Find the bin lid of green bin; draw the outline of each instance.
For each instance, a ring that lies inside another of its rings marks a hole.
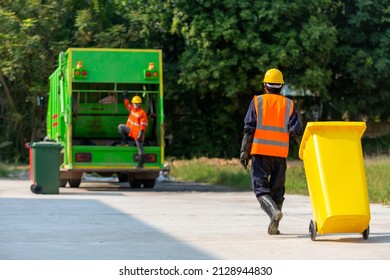
[[[340,130],[340,129],[345,131],[348,133],[353,132],[358,133],[360,137],[361,137],[366,129],[366,122],[352,121],[353,122],[345,121],[320,121],[318,122],[308,122],[305,129],[301,142],[299,150],[299,158],[303,161],[303,154],[306,146],[306,142],[310,139],[311,136],[318,134],[323,134],[325,135],[331,131]]]
[[[36,142],[31,145],[32,148],[53,148],[62,149],[62,145],[58,143],[54,142],[46,141],[42,141],[40,142]]]

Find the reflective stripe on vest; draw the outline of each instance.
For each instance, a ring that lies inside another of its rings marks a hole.
[[[253,143],[252,142],[251,154],[257,154],[282,157],[286,158],[288,154],[289,144],[289,136],[288,127],[289,119],[293,111],[293,104],[291,100],[281,95],[266,94],[254,97],[254,102],[257,118],[257,123]]]

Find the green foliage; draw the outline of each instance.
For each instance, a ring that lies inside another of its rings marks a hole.
[[[0,162],[0,178],[25,178],[27,174],[28,177],[29,170],[29,166],[20,166],[14,163],[8,163]]]
[[[178,78],[171,84],[166,83],[167,111],[167,134],[171,134],[176,144],[166,150],[170,155],[187,157],[204,155],[230,158],[237,156],[242,133],[243,117],[253,95],[261,91],[262,76],[269,67],[279,67],[285,74],[286,80],[298,88],[308,89],[327,97],[326,87],[331,83],[331,72],[328,67],[330,62],[330,53],[336,42],[336,31],[328,17],[332,9],[332,1],[293,1],[224,1],[214,0],[212,1],[170,1],[162,4],[158,1],[149,1],[148,12],[144,20],[149,23],[159,21],[159,28],[170,32],[165,38],[172,44],[178,43],[175,39],[179,38],[180,52],[169,58],[169,63],[174,63],[175,67],[165,69],[165,76]],[[150,33],[156,33],[153,25],[145,25]],[[171,16],[168,21],[167,14]]]
[[[363,118],[370,119],[379,115],[382,121],[386,121],[390,112],[387,105],[390,101],[390,27],[390,1],[386,0],[357,0],[355,1],[344,1],[334,21],[338,29],[338,41],[337,46],[333,51],[333,61],[332,65],[333,75],[333,83],[330,92],[332,96],[333,103],[340,116],[344,113],[345,119],[359,120]],[[347,116],[344,112],[348,112]]]
[[[188,160],[172,161],[170,165],[171,167],[171,175],[176,179],[187,181],[192,181],[211,184],[215,185],[224,186],[234,190],[246,191],[251,190],[251,186],[250,173],[238,167],[241,166],[238,161],[229,161],[217,159],[197,158],[198,159]]]
[[[281,0],[268,1],[188,0],[177,1],[145,0],[122,1],[112,0],[7,1],[3,0],[0,4],[0,126],[0,143],[9,141],[13,143],[0,151],[0,159],[27,159],[28,152],[23,143],[42,139],[45,135],[45,109],[36,108],[35,103],[38,96],[46,95],[48,91],[48,77],[56,67],[58,54],[70,47],[156,48],[163,49],[166,134],[173,140],[166,150],[169,155],[180,157],[237,157],[242,134],[244,116],[253,95],[262,92],[262,78],[267,69],[274,67],[281,69],[290,88],[303,92],[309,91],[317,96],[315,107],[321,107],[320,119],[345,119],[356,120],[376,118],[383,121],[389,119],[390,79],[390,10],[389,0],[365,0],[347,1],[337,0],[297,1]],[[310,115],[311,108],[303,109]]]
[[[7,178],[9,175],[9,170],[8,166],[2,163],[0,163],[0,178]]]
[[[228,187],[232,191],[251,191],[251,187],[250,172],[243,170],[238,160],[227,160],[199,158],[191,160],[175,160],[171,159],[170,165],[171,169],[171,175],[175,180],[190,181]],[[390,167],[390,162],[389,158],[374,158],[365,160],[366,178],[370,202],[375,203],[390,204],[390,174],[388,171]],[[309,195],[305,172],[302,161],[287,161],[286,182],[285,181],[286,190],[286,194],[290,194]]]
[[[379,159],[372,161],[366,165],[366,177],[367,181],[370,200],[376,202],[386,204],[390,204],[390,181],[389,164],[388,160],[384,159]]]
[[[232,190],[237,191],[251,191],[251,176],[249,170],[244,170],[237,159],[235,160],[227,160],[204,158],[205,157],[188,160],[172,160],[170,164],[172,177],[178,180],[191,181],[210,184],[227,187]],[[287,184],[292,193],[307,194],[304,171],[303,171],[302,167],[289,167],[288,173],[289,173]]]
[[[299,162],[288,166],[286,173],[286,180],[285,184],[287,193],[292,194],[309,195],[305,172],[303,166],[302,162],[301,161]]]
[[[362,140],[362,144],[363,150],[366,155],[375,156],[385,155],[390,154],[390,135],[389,135],[377,138],[363,138]]]
[[[77,1],[73,0],[51,1],[45,2],[34,0],[30,1],[0,1],[0,94],[6,98],[0,98],[0,118],[5,121],[0,123],[0,128],[3,132],[0,137],[0,141],[12,141],[13,145],[0,152],[0,159],[27,161],[28,150],[24,148],[24,143],[43,139],[45,135],[45,126],[46,114],[45,110],[36,106],[37,97],[46,95],[48,91],[48,77],[56,67],[58,54],[70,47],[104,46],[109,47],[129,47],[127,38],[129,21],[122,16],[118,16],[115,9],[111,9],[112,1],[103,0],[95,1]],[[132,38],[132,42],[139,40]]]

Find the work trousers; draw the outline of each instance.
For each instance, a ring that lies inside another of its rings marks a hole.
[[[129,133],[130,133],[130,129],[127,125],[123,124],[120,124],[118,127],[118,132],[122,135],[120,136],[125,137],[126,140]],[[135,143],[138,149],[138,153],[139,155],[143,155],[144,153],[143,142],[140,142],[135,139]],[[124,140],[123,138],[122,140]]]
[[[263,195],[270,195],[276,204],[280,204],[284,201],[285,187],[286,170],[287,166],[286,162],[286,158],[270,156],[260,155],[253,155],[252,160],[251,173],[252,187],[255,194],[257,198]]]

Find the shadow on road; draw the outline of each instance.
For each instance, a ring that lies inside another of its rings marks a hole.
[[[334,234],[318,235],[314,242],[333,242],[346,243],[367,244],[390,243],[390,233],[378,233],[372,232],[374,233],[370,233],[369,237],[366,241],[363,237],[357,233],[349,233],[342,236],[339,234]],[[286,234],[280,233],[280,237],[287,239],[294,239],[299,238],[306,239],[310,236],[309,233],[304,235],[300,234]]]
[[[370,233],[369,238],[366,240],[363,239],[362,236],[356,233],[356,237],[349,236],[347,237],[342,237],[334,238],[336,237],[331,238],[331,236],[326,236],[328,235],[321,236],[316,239],[315,242],[333,242],[350,243],[367,244],[386,243],[390,243],[390,233]]]
[[[213,259],[213,257],[190,246],[130,215],[119,211],[97,200],[85,199],[68,199],[69,195],[66,199],[60,198],[56,199],[44,198],[0,198],[1,209],[0,216],[0,260],[7,260],[98,260],[140,260],[209,259]]]
[[[128,183],[109,182],[93,181],[88,181],[86,182],[82,182],[79,189],[91,192],[91,191],[96,192],[119,191],[124,192],[232,192],[232,190],[227,187],[223,186],[210,185],[206,184],[191,182],[181,182],[177,181],[157,182],[154,188],[130,188]],[[67,190],[68,195],[72,191]],[[248,191],[251,191],[250,187],[248,187]],[[77,195],[81,193],[77,191]],[[110,195],[114,195],[112,192]]]

